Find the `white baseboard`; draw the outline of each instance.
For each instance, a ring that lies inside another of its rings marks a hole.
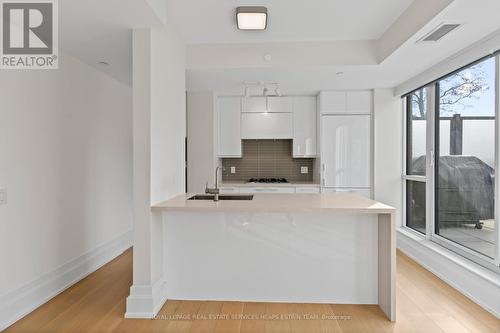
[[[141,286],[133,285],[130,289],[130,294],[127,298],[125,318],[144,319],[152,319],[160,310],[166,301],[167,300],[166,289],[166,283],[162,277],[154,285],[150,286],[143,285]]]
[[[493,272],[477,264],[472,262],[445,248],[428,240],[418,238],[406,231],[402,230],[398,230],[397,235],[397,248],[431,272],[489,312],[500,319],[500,304],[499,300],[500,290],[500,275]]]
[[[69,262],[50,272],[45,274],[25,285],[4,295],[0,296],[0,331],[5,329],[49,300],[118,256],[133,245],[133,235],[132,231],[128,231],[115,239]]]

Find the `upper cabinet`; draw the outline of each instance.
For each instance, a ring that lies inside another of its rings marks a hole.
[[[292,101],[293,109],[293,157],[297,158],[316,157],[317,153],[317,98],[314,96],[302,96],[298,97],[293,97]]]
[[[268,97],[267,102],[267,111],[271,113],[288,113],[292,112],[292,98],[290,97]]]
[[[258,96],[256,97],[242,97],[242,113],[249,113],[253,112],[260,113],[264,112],[273,113],[292,113],[292,98],[283,96],[276,96],[262,97]]]
[[[322,114],[341,113],[346,113],[346,92],[332,91],[322,91],[319,96],[320,110]]]
[[[241,139],[292,139],[293,135],[293,120],[292,113],[253,113],[241,113]]]
[[[218,151],[217,155],[220,157],[242,157],[241,134],[241,115],[240,111],[241,105],[241,101],[240,97],[219,97],[217,101],[218,141]]]
[[[371,114],[372,110],[372,91],[350,91],[346,93],[346,113],[363,114]]]
[[[267,112],[267,105],[266,98],[264,97],[242,97],[241,100],[241,111],[244,112]]]
[[[320,108],[321,114],[371,114],[372,110],[372,91],[324,91],[320,93]]]

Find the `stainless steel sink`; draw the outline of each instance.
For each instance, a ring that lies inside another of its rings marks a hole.
[[[253,200],[253,195],[227,195],[221,194],[223,195],[219,195],[219,200]],[[207,194],[202,194],[200,195],[194,195],[188,198],[188,200],[214,200],[214,195]]]

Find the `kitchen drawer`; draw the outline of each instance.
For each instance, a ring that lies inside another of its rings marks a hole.
[[[221,187],[220,189],[220,193],[223,194],[240,193],[240,188],[236,187]]]
[[[321,190],[322,193],[350,193],[357,194],[364,197],[369,198],[371,198],[371,189],[366,188],[366,189],[343,188],[327,188],[323,187]]]
[[[306,193],[313,194],[320,193],[320,188],[318,187],[296,187],[296,192],[297,194],[302,193]]]
[[[240,189],[240,193],[295,193],[295,188],[293,187],[241,187]]]

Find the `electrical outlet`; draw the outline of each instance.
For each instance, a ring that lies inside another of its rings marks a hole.
[[[300,169],[301,174],[308,174],[308,167],[306,166],[302,166]]]
[[[236,167],[232,166],[230,168],[230,172],[231,174],[235,174],[236,172]]]
[[[4,205],[7,204],[7,190],[5,189],[0,189],[0,205]]]

